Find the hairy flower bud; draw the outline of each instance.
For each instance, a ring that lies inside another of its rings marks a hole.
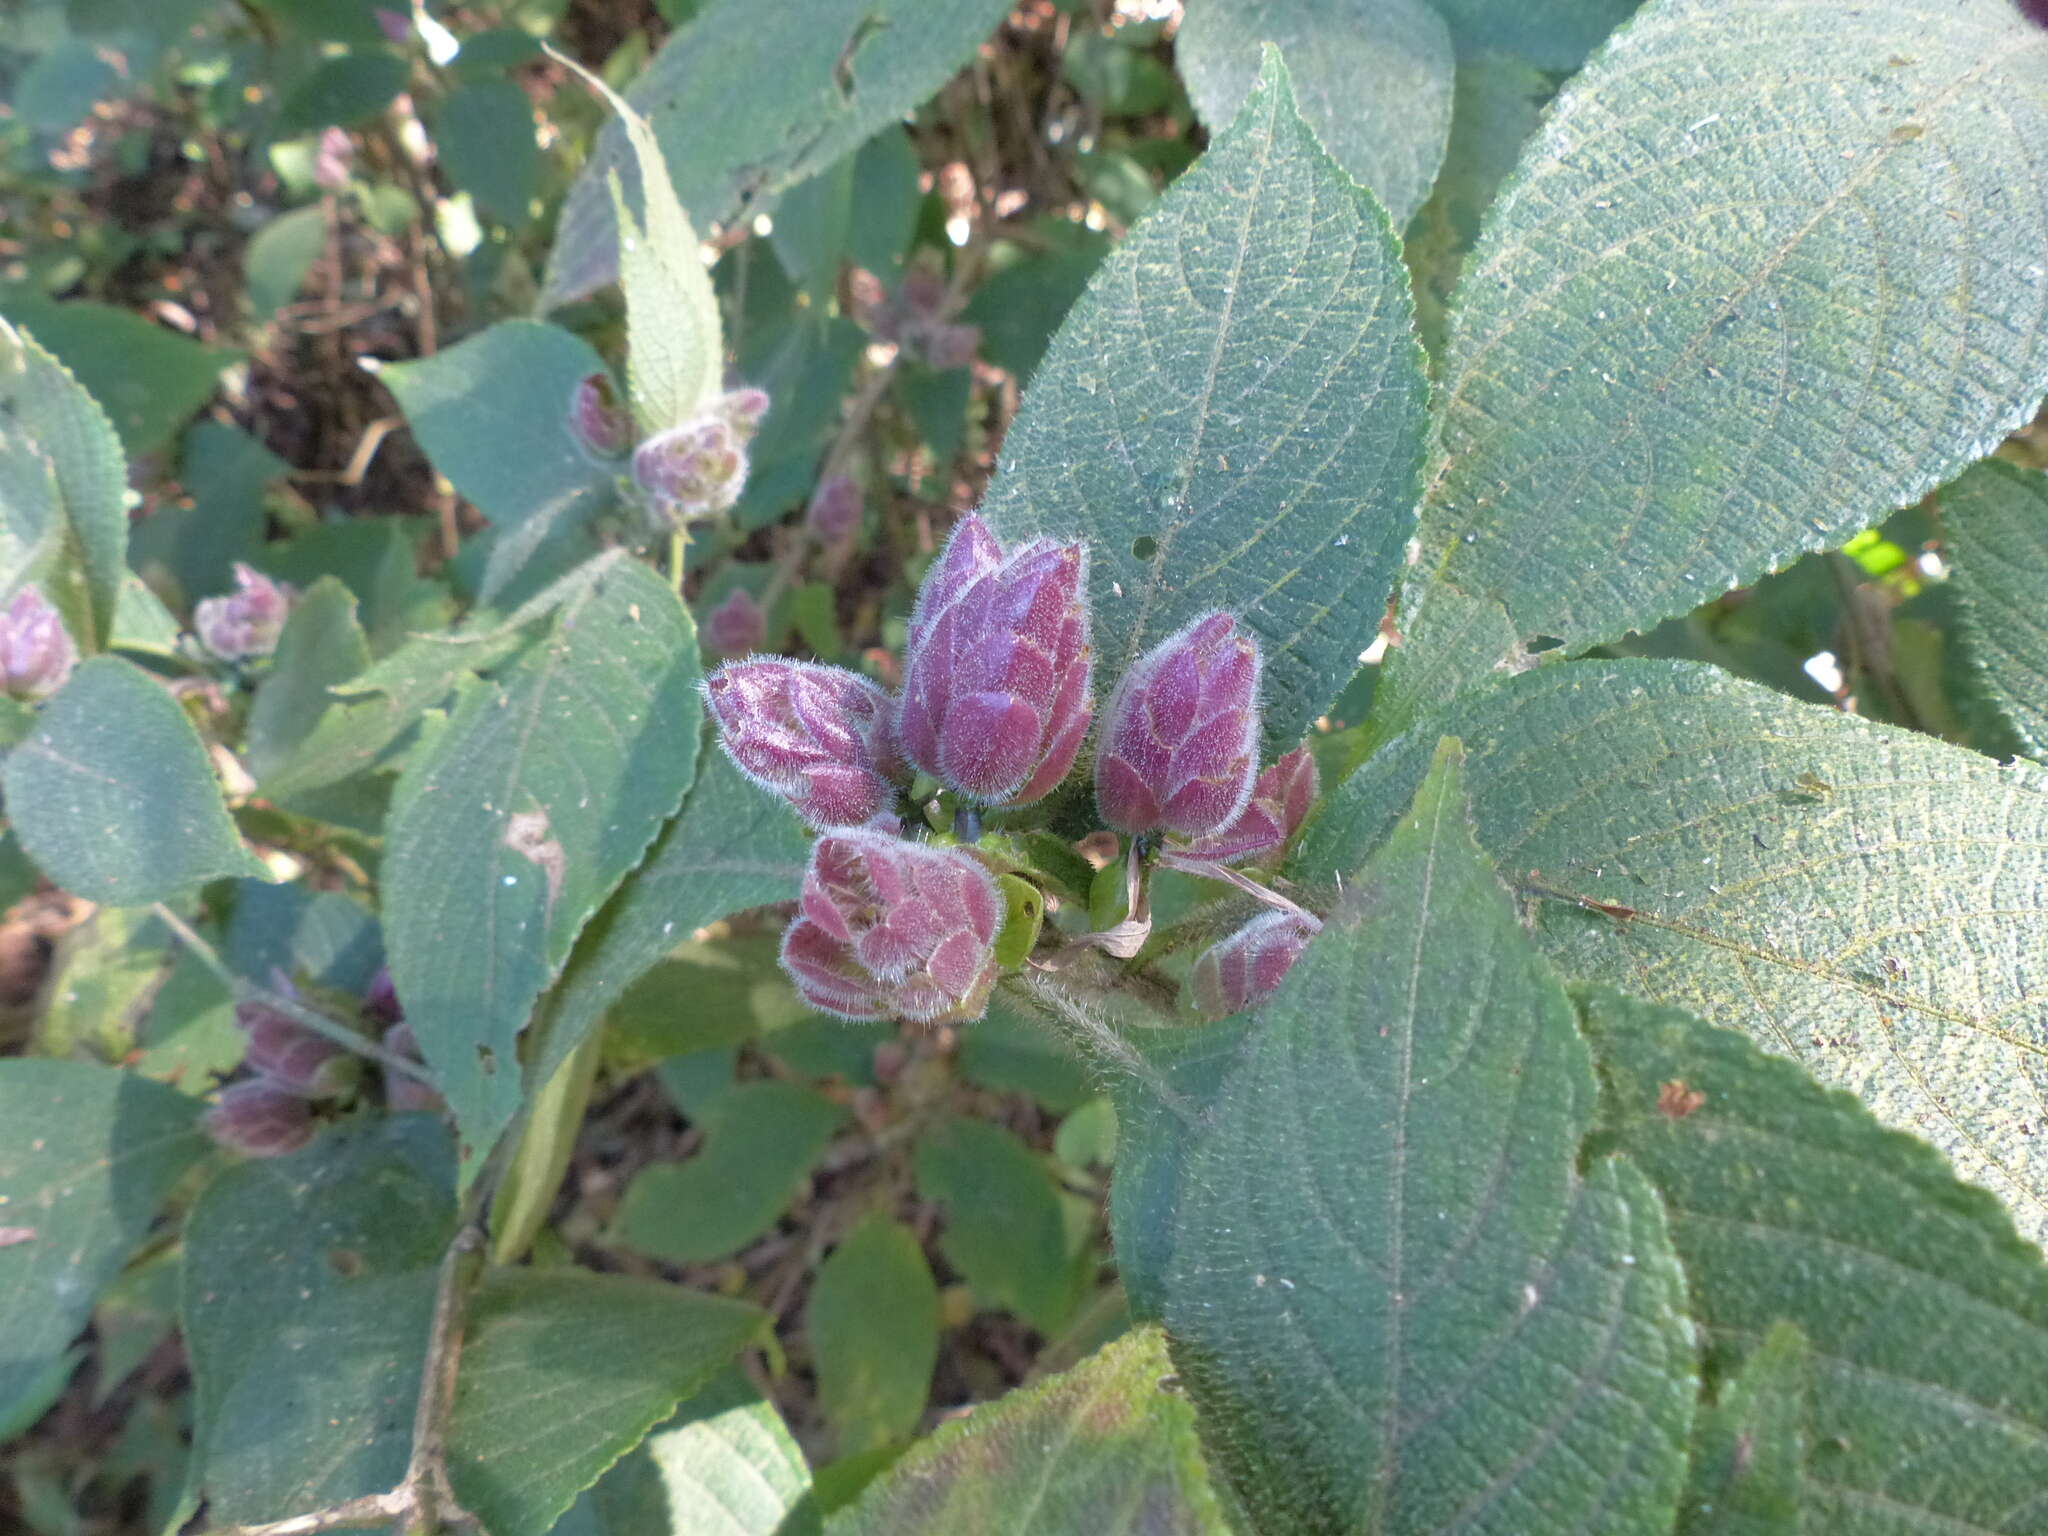
[[[1192,968],[1191,982],[1195,1004],[1204,1017],[1221,1018],[1243,1011],[1275,991],[1320,927],[1306,915],[1272,910],[1254,917],[1236,932],[1203,953]]]
[[[776,658],[731,663],[716,670],[703,684],[706,703],[719,728],[721,744],[737,768],[755,783],[788,801],[807,822],[820,829],[863,825],[889,809],[895,797],[892,781],[906,776],[895,742],[889,697],[871,681],[842,668]]]
[[[743,387],[721,395],[711,406],[711,413],[724,421],[744,444],[756,435],[769,408],[770,398],[766,391],[753,387]]]
[[[736,505],[748,468],[742,437],[723,416],[708,415],[650,437],[636,448],[632,463],[633,478],[642,491],[656,520],[676,529],[693,520],[725,513]]]
[[[234,1008],[234,1021],[247,1040],[243,1063],[281,1088],[311,1099],[327,1099],[343,1095],[355,1086],[358,1063],[339,1046],[264,1003],[252,1000],[239,1003]]]
[[[15,596],[4,615],[0,615],[0,688],[14,698],[33,701],[52,694],[67,680],[77,660],[77,649],[56,610],[34,586],[24,586]]]
[[[924,582],[909,627],[898,727],[905,754],[911,762],[969,800],[993,804],[1025,804],[1054,789],[1071,767],[1092,716],[1085,546],[1037,539],[1004,554],[985,522],[972,514],[962,520]]]
[[[725,657],[739,657],[761,648],[765,644],[767,624],[766,614],[752,594],[744,588],[736,587],[706,618],[704,631],[707,642],[714,652]]]
[[[1204,615],[1167,638],[1132,665],[1111,697],[1095,768],[1096,800],[1107,824],[1131,835],[1161,830],[1189,837],[1205,836],[1231,824],[1247,806],[1257,771],[1259,649],[1255,635],[1240,629],[1232,615],[1220,611]]]
[[[202,1120],[205,1130],[216,1143],[251,1156],[265,1157],[283,1155],[303,1147],[312,1137],[315,1128],[309,1101],[268,1078],[258,1077],[228,1086]]]
[[[291,587],[277,582],[239,561],[234,566],[235,592],[202,600],[195,609],[194,628],[203,647],[222,660],[237,661],[267,656],[274,651],[294,595]]]
[[[1190,844],[1185,851],[1189,857],[1227,863],[1280,851],[1300,827],[1314,801],[1318,786],[1318,771],[1312,754],[1305,745],[1278,759],[1259,775],[1245,809],[1229,825]]]
[[[568,414],[571,430],[583,448],[594,457],[606,460],[621,459],[633,445],[633,425],[630,413],[624,405],[610,376],[602,372],[589,374],[577,384],[571,395]]]
[[[800,900],[801,916],[785,934],[781,958],[805,1000],[823,1010],[855,1018],[899,1017],[923,1023],[979,1018],[999,970],[992,950],[1005,907],[992,876],[973,856],[960,849],[923,844],[872,831],[840,831],[822,836],[814,845]]]
[[[862,500],[859,488],[851,478],[843,474],[829,476],[818,484],[806,509],[806,525],[813,534],[826,544],[837,544],[858,530],[862,514]]]

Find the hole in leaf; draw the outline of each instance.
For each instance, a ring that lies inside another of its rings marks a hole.
[[[1132,543],[1131,552],[1134,558],[1143,561],[1148,561],[1156,555],[1158,548],[1157,540],[1150,536],[1141,536]]]
[[[481,1069],[486,1076],[494,1075],[497,1069],[495,1052],[489,1046],[478,1044],[476,1048],[477,1058]]]

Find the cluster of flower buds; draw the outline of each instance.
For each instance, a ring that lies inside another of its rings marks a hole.
[[[998,973],[993,947],[1005,907],[990,873],[965,850],[915,842],[875,830],[828,833],[815,843],[803,886],[799,918],[785,931],[781,957],[803,999],[818,1009],[853,1019],[900,1018],[929,1023],[979,1018]]]
[[[194,627],[202,647],[223,661],[238,662],[269,656],[275,649],[295,594],[290,586],[276,582],[244,563],[234,564],[235,592],[205,599],[195,606]]]
[[[632,475],[655,522],[677,530],[693,520],[724,514],[737,503],[747,475],[746,447],[758,430],[768,407],[768,396],[760,389],[744,388],[720,396],[695,417],[644,440],[633,452]]]
[[[1147,652],[1126,673],[1111,698],[1095,768],[1096,805],[1107,825],[1133,835],[1161,832],[1200,838],[1230,826],[1248,806],[1257,774],[1259,649],[1255,636],[1239,629],[1232,615],[1218,611],[1201,616]]]
[[[935,370],[944,371],[969,366],[980,348],[981,328],[945,319],[946,291],[944,280],[929,267],[912,267],[895,294],[876,306],[870,317],[870,327],[877,340],[894,343]]]
[[[766,640],[767,616],[755,597],[743,587],[735,587],[724,600],[706,616],[704,631],[706,641],[715,654],[729,658],[744,656],[761,648]]]
[[[334,1042],[310,1030],[267,1003],[250,999],[234,1006],[234,1021],[245,1038],[244,1064],[254,1075],[225,1089],[205,1118],[205,1128],[216,1142],[253,1156],[274,1156],[295,1150],[309,1141],[315,1128],[312,1104],[349,1097],[359,1082],[360,1062]]]
[[[1085,737],[1092,715],[1086,546],[1036,539],[1005,553],[983,520],[971,515],[962,520],[923,583],[910,623],[897,730],[907,759],[969,801],[992,805],[1022,805],[1041,799],[1066,777]]]
[[[1272,911],[1262,913],[1200,956],[1192,969],[1191,984],[1196,1009],[1207,1018],[1222,1018],[1245,1010],[1276,990],[1321,926],[1307,913]]]
[[[859,488],[849,476],[835,473],[820,481],[807,506],[805,520],[807,529],[824,544],[835,545],[848,538],[858,529],[862,514],[862,500]]]
[[[78,659],[76,647],[55,608],[32,586],[23,586],[0,618],[0,689],[13,698],[33,702],[53,694],[67,680]]]
[[[709,711],[719,726],[721,744],[737,768],[757,784],[787,801],[806,822],[819,829],[863,826],[891,813],[898,783],[908,777],[895,741],[890,697],[873,682],[842,668],[766,657],[722,666],[705,681],[704,692]]]

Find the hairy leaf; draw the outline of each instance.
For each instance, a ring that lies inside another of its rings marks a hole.
[[[1177,1391],[1162,1389],[1172,1374],[1164,1338],[1157,1329],[1140,1329],[1112,1343],[1074,1369],[974,1409],[918,1443],[827,1524],[828,1536],[929,1536],[968,1531],[1029,1531],[1035,1536],[1221,1536],[1229,1530],[1203,1464],[1190,1406]]]
[[[1961,605],[1963,641],[1989,694],[2033,756],[2048,754],[2048,583],[2048,474],[1992,459],[1972,469],[1939,494],[1941,523]]]
[[[220,372],[243,357],[238,350],[206,345],[128,310],[95,301],[10,301],[9,314],[63,364],[106,413],[128,454],[137,455],[158,449],[213,395]]]
[[[815,1536],[817,1521],[804,1513],[811,1480],[805,1456],[772,1402],[763,1397],[740,1371],[732,1368],[681,1406],[675,1417],[651,1433],[639,1454],[649,1468],[668,1522],[664,1529],[699,1536]]]
[[[1412,524],[1426,391],[1403,267],[1384,213],[1333,163],[1295,112],[1285,69],[1273,54],[1239,116],[1102,267],[1055,340],[1010,434],[984,512],[1006,540],[1037,533],[1089,539],[1098,678],[1111,684],[1136,657],[1202,611],[1220,606],[1240,613],[1264,641],[1267,741],[1292,745],[1342,688],[1374,634]]]
[[[356,678],[370,663],[369,646],[358,619],[356,598],[334,577],[323,577],[296,601],[281,633],[271,668],[259,685],[247,721],[246,751],[249,770],[261,783],[276,773],[311,732],[333,702],[328,689]]]
[[[1769,1050],[1796,1058],[1824,1083],[1854,1089],[1884,1122],[1922,1135],[2008,1201],[2023,1232],[2048,1233],[2047,1008],[2036,974],[2048,935],[2048,780],[2030,766],[2008,768],[1931,739],[1803,704],[1704,666],[1661,662],[1581,662],[1544,668],[1455,703],[1368,760],[1306,830],[1294,870],[1308,881],[1330,881],[1380,840],[1426,769],[1430,744],[1443,731],[1465,739],[1480,838],[1533,907],[1536,941],[1567,976],[1602,980],[1743,1029]]]
[[[2048,385],[2048,171],[2029,147],[2048,138],[2048,35],[2005,0],[1844,8],[1818,0],[1662,0],[1623,30],[1554,103],[1463,274],[1440,402],[1442,450],[1422,514],[1425,557],[1462,593],[1503,604],[1519,638],[1553,637],[1575,647],[1642,629],[1870,524],[1949,478],[2031,414]]]

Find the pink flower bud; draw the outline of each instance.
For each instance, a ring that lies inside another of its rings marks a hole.
[[[229,662],[267,656],[274,651],[295,593],[288,585],[280,584],[239,561],[233,566],[237,590],[232,594],[204,599],[195,607],[194,628],[202,645],[216,656]]]
[[[623,457],[632,446],[633,424],[610,376],[603,373],[592,373],[580,381],[572,392],[569,408],[569,420],[572,432],[586,451],[599,459],[611,460]]]
[[[743,387],[721,396],[711,407],[711,413],[725,421],[744,445],[756,435],[769,408],[770,398],[766,391],[753,387]]]
[[[365,1018],[379,1025],[388,1027],[402,1023],[405,1013],[395,990],[388,965],[381,965],[372,977],[364,995],[361,1010]]]
[[[1202,954],[1193,966],[1191,981],[1196,1008],[1207,1018],[1222,1018],[1243,1011],[1275,991],[1320,927],[1302,915],[1272,910],[1254,917],[1236,932]]]
[[[245,1001],[234,1006],[234,1022],[248,1039],[243,1063],[279,1087],[310,1099],[325,1099],[341,1096],[354,1086],[357,1071],[356,1060],[334,1043],[298,1024],[286,1015],[259,1001]]]
[[[340,191],[348,185],[353,157],[353,143],[347,131],[339,126],[331,126],[322,131],[313,163],[313,178],[317,186],[329,191]]]
[[[727,512],[736,504],[745,479],[747,464],[741,438],[729,421],[717,416],[705,416],[653,436],[640,444],[633,456],[633,474],[657,520],[677,529],[690,521]]]
[[[813,534],[826,544],[836,544],[853,534],[859,527],[863,510],[860,489],[849,476],[833,475],[820,482],[811,498],[806,511],[806,525]]]
[[[802,996],[814,1006],[852,1018],[899,1017],[924,1023],[979,1018],[998,970],[992,948],[1005,908],[992,877],[973,856],[959,849],[912,842],[876,831],[831,832],[815,842],[800,901],[801,916],[785,934],[782,957]]]
[[[1283,756],[1260,773],[1244,811],[1227,826],[1190,844],[1185,851],[1190,857],[1227,863],[1275,852],[1284,847],[1305,818],[1314,801],[1318,786],[1318,772],[1312,752],[1305,746]]]
[[[908,759],[970,801],[1022,805],[1050,793],[1071,767],[1092,717],[1086,547],[1038,538],[1004,555],[984,521],[973,514],[963,519],[924,582],[909,627],[898,729]]]
[[[315,1129],[309,1101],[265,1077],[258,1077],[227,1087],[203,1119],[204,1128],[216,1143],[251,1156],[268,1157],[289,1153],[302,1147],[311,1139]]]
[[[34,586],[24,586],[15,596],[4,615],[0,615],[0,689],[18,699],[35,701],[54,693],[67,680],[77,660],[77,649],[56,610]]]
[[[1140,658],[1123,677],[1110,701],[1095,770],[1097,806],[1107,824],[1131,835],[1160,830],[1198,838],[1230,825],[1248,805],[1257,769],[1259,649],[1256,638],[1223,611],[1197,618]]]
[[[753,595],[744,588],[736,587],[706,618],[704,630],[706,641],[714,652],[725,657],[743,656],[762,647],[766,639],[767,616]]]
[[[924,337],[922,350],[926,362],[931,369],[942,371],[967,367],[974,361],[979,349],[981,338],[980,327],[969,324],[942,324],[931,327]]]
[[[895,743],[889,698],[877,685],[843,668],[776,658],[731,663],[716,670],[703,684],[707,705],[719,728],[721,744],[740,771],[763,788],[787,800],[808,823],[819,828],[861,826],[887,811],[896,795],[891,781],[906,776]]]

